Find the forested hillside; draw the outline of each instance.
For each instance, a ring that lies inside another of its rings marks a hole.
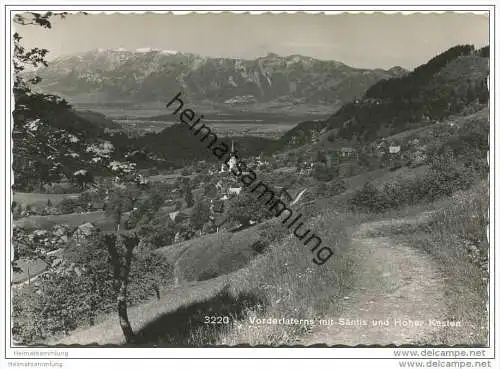
[[[489,67],[489,46],[476,51],[472,45],[461,45],[452,48],[435,57],[425,64],[418,67],[406,76],[380,81],[368,89],[363,99],[346,104],[326,122],[328,129],[339,129],[333,139],[337,137],[348,139],[358,138],[364,141],[370,141],[374,139],[441,120],[450,115],[458,113],[467,108],[474,108],[474,104],[483,104],[487,101],[489,96],[486,84],[486,79]]]

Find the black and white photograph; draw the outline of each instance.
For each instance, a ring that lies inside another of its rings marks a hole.
[[[272,12],[227,6],[220,11],[146,7],[46,6],[39,4],[5,8],[5,192],[5,348],[8,360],[48,359],[70,365],[65,359],[90,356],[141,357],[147,352],[160,358],[206,356],[199,349],[222,349],[213,356],[269,357],[392,358],[396,367],[494,367],[494,265],[492,245],[493,115],[493,6],[421,11],[308,11],[307,7]]]

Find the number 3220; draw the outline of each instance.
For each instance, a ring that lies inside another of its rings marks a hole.
[[[207,324],[229,324],[230,320],[229,316],[204,316],[204,323]]]

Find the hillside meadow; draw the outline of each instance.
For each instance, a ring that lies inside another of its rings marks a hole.
[[[350,277],[352,259],[348,252],[349,247],[348,228],[353,220],[348,220],[341,214],[326,210],[311,220],[312,224],[336,253],[326,268],[319,267],[313,263],[311,254],[306,247],[278,223],[272,221],[234,234],[210,235],[174,246],[182,246],[176,250],[171,246],[156,251],[176,267],[182,278],[174,285],[161,285],[161,299],[141,304],[130,308],[130,316],[140,344],[157,345],[203,346],[214,344],[285,344],[290,343],[305,332],[292,327],[277,326],[272,330],[252,330],[248,327],[242,328],[241,321],[253,315],[285,313],[297,316],[322,316],[332,311],[347,293],[352,284]],[[60,340],[59,344],[105,344],[123,344],[123,338],[113,315],[99,318],[100,323],[93,327],[82,327],[69,336]],[[222,326],[202,324],[206,315],[229,316],[231,324]],[[255,251],[255,240],[259,239],[259,232],[267,233],[268,247],[259,252]],[[210,279],[205,280],[207,267],[212,274]],[[232,270],[228,270],[228,260],[233,260]],[[213,241],[217,239],[224,239],[219,243]]]
[[[80,193],[55,194],[38,193],[20,192],[14,192],[12,200],[19,204],[33,206],[39,205],[41,206],[45,205],[49,202],[55,205],[59,204],[62,201],[67,198],[74,199],[78,197]]]

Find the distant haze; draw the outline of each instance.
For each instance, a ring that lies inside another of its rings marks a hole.
[[[140,14],[114,14],[108,15],[96,13],[87,15],[70,15],[65,20],[53,19],[53,28],[49,29],[33,26],[15,26],[27,47],[43,47],[49,50],[49,60],[61,56],[101,48],[121,48],[129,50],[148,48],[194,53],[212,57],[221,57],[253,59],[271,52],[284,56],[298,54],[326,60],[337,60],[354,67],[387,69],[397,65],[410,70],[427,61],[432,57],[457,44],[473,44],[480,47],[488,44],[488,16],[468,13],[422,14],[337,14],[333,15],[297,14],[268,14],[262,15],[240,14],[193,14],[181,15],[152,13]]]

